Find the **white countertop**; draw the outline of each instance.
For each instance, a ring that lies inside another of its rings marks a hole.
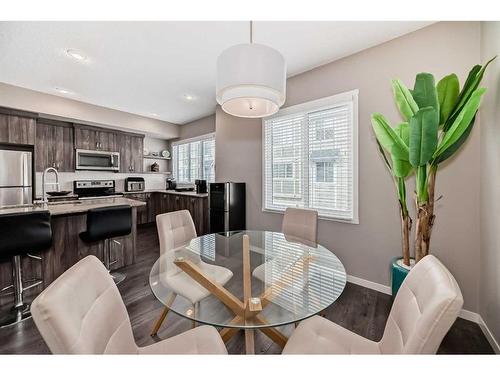
[[[35,205],[0,208],[0,215],[4,214],[30,212],[42,210],[48,210],[53,216],[83,213],[91,209],[105,207],[121,205],[129,205],[132,207],[138,207],[146,205],[147,203],[122,197],[116,197],[114,198],[105,198],[82,200],[77,200],[58,203],[56,202],[43,206],[44,205]]]

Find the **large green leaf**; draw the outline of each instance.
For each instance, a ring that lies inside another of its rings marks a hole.
[[[405,178],[409,176],[413,169],[412,165],[406,160],[399,159],[395,157],[391,154],[393,169],[393,174],[397,177],[401,178]],[[405,122],[396,126],[394,129],[396,133],[403,141],[409,147],[410,132],[409,123]]]
[[[420,109],[410,121],[410,129],[409,160],[413,167],[424,166],[428,161],[430,161],[436,149],[438,140],[438,118],[435,107],[426,107]]]
[[[407,146],[409,146],[410,132],[409,122],[404,122],[402,123],[398,124],[394,129],[396,133],[403,141]]]
[[[382,147],[388,151],[391,155],[398,159],[405,160],[409,160],[409,148],[404,142],[396,133],[388,123],[384,116],[378,113],[372,115],[371,121],[373,129],[376,136]]]
[[[443,153],[451,147],[462,138],[463,133],[466,132],[473,119],[475,116],[480,104],[482,97],[487,90],[484,88],[479,88],[474,91],[449,129],[445,134],[434,155],[434,159],[440,160]],[[454,150],[458,149],[458,147]]]
[[[459,82],[458,78],[456,74],[451,74],[446,76],[439,81],[437,85],[438,101],[439,99],[440,116],[439,125],[444,124],[446,120],[449,116],[457,100],[459,93]]]
[[[463,88],[458,97],[455,105],[450,115],[444,125],[443,129],[446,133],[452,125],[473,93],[478,87],[483,77],[485,71],[488,66],[492,61],[496,59],[496,55],[486,63],[483,67],[480,65],[475,65],[469,73]]]
[[[395,158],[392,154],[391,156],[392,162],[392,171],[395,177],[404,178],[408,177],[411,173],[413,169],[412,165],[407,161]]]
[[[412,95],[408,89],[401,81],[396,79],[397,80],[392,80],[393,95],[399,110],[401,114],[405,121],[409,121],[410,118],[417,112],[419,108]]]
[[[419,73],[416,77],[414,89],[412,93],[414,99],[420,109],[427,107],[432,107],[436,110],[436,114],[439,114],[439,105],[437,91],[435,85],[435,81],[433,75],[429,73]]]
[[[470,134],[473,128],[475,121],[475,119],[476,115],[475,115],[470,123],[458,140],[440,154],[432,163],[436,165],[441,163],[451,157],[462,145],[466,141]]]

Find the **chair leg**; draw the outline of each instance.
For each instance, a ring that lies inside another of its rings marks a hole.
[[[159,330],[169,311],[169,307],[165,306],[160,316],[156,322],[152,330],[150,335],[152,336],[156,336]],[[170,294],[167,304],[168,306],[172,304],[176,296],[175,292]]]
[[[199,312],[199,306],[200,302],[195,302],[197,303],[193,304],[193,318],[196,318],[196,314],[198,310]],[[192,322],[192,328],[196,328],[196,322],[194,319]]]
[[[31,316],[30,311],[30,306],[24,302],[23,293],[26,289],[23,284],[22,267],[22,261],[21,256],[17,255],[12,258],[12,274],[14,294],[14,305],[11,310],[7,313],[0,317],[0,327],[8,326],[9,325],[18,323],[27,318]]]

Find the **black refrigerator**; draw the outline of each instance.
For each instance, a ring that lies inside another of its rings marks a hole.
[[[246,194],[245,183],[237,182],[226,182],[222,183],[210,183],[209,188],[209,229],[210,233],[223,232],[227,231],[242,230],[246,229]]]

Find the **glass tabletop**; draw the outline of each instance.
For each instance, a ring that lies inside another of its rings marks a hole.
[[[340,296],[346,284],[346,272],[340,260],[330,251],[319,244],[305,243],[281,233],[265,231],[238,231],[204,235],[194,239],[186,246],[169,252],[161,256],[154,264],[150,274],[150,285],[153,293],[164,305],[177,314],[200,323],[229,328],[261,328],[291,324],[317,314],[329,306]],[[243,242],[245,236],[249,239],[249,256],[245,257]]]

